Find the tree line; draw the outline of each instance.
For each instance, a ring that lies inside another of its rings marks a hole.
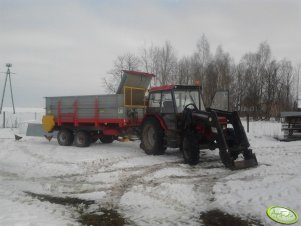
[[[221,90],[228,90],[230,97],[230,109],[237,111],[242,115],[248,114],[257,119],[268,119],[271,117],[279,117],[281,111],[289,111],[296,107],[296,70],[290,61],[286,59],[278,60],[273,57],[270,46],[267,42],[260,43],[257,51],[246,53],[236,64],[230,54],[224,51],[222,46],[218,46],[214,54],[210,51],[210,44],[204,34],[197,42],[195,50],[192,54],[188,56],[178,57],[175,47],[171,43],[167,41],[161,46],[152,45],[140,48],[137,53],[129,52],[125,53],[114,60],[112,69],[109,72],[110,76],[104,80],[106,87],[109,92],[115,92],[122,76],[122,70],[137,70],[155,74],[156,78],[152,82],[152,86],[171,84],[194,84],[196,80],[201,83],[204,102],[206,106],[210,106],[211,101],[216,91]]]

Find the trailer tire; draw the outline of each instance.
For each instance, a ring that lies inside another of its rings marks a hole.
[[[74,140],[74,136],[71,130],[65,129],[60,129],[58,133],[57,138],[59,145],[64,146],[70,146],[72,145]]]
[[[92,144],[97,142],[98,138],[98,133],[96,132],[91,132],[90,135],[90,143]]]
[[[79,132],[78,130],[75,134],[74,142],[77,147],[88,147],[91,143],[91,138],[88,132],[81,130]]]
[[[105,135],[99,138],[102,143],[108,144],[113,142],[114,141],[114,137],[113,136]]]
[[[161,126],[157,120],[152,118],[147,118],[149,119],[146,119],[142,126],[141,141],[140,147],[144,150],[146,154],[151,155],[163,155],[166,149],[166,145],[164,143],[164,131],[161,127]]]
[[[193,132],[187,132],[184,136],[182,144],[183,157],[185,162],[186,163],[190,165],[196,165],[199,161],[199,156],[200,150],[199,152],[198,136]]]

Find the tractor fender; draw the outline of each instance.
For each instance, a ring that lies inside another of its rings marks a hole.
[[[143,119],[142,122],[141,126],[142,124],[143,126],[143,122],[144,123],[146,119],[151,118],[153,118],[157,120],[160,124],[161,128],[163,128],[165,131],[167,128],[167,126],[164,120],[161,116],[162,115],[155,113],[151,113],[153,114],[146,114]]]

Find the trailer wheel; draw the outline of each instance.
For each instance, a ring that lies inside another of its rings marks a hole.
[[[112,143],[114,141],[114,137],[112,136],[105,135],[99,138],[102,143]]]
[[[90,141],[91,145],[92,143],[96,143],[98,139],[98,134],[96,132],[92,132],[91,134],[90,132]]]
[[[76,132],[74,141],[76,146],[79,147],[87,147],[89,146],[91,142],[91,138],[88,132],[81,130]]]
[[[151,155],[160,155],[165,153],[166,147],[164,144],[164,131],[161,127],[157,120],[156,120],[152,118],[148,118],[150,119],[146,119],[143,125],[141,137],[141,142],[140,147],[144,150],[146,154]]]
[[[196,165],[199,161],[199,149],[198,138],[196,134],[192,132],[189,132],[184,135],[182,146],[183,156],[185,163],[189,164],[190,165]]]
[[[74,135],[73,135],[72,131],[71,131],[67,129],[60,129],[58,133],[57,138],[59,145],[64,146],[68,146],[72,145],[74,139]]]

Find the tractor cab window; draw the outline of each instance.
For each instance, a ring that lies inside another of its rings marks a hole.
[[[167,92],[162,92],[162,104],[161,113],[175,113],[173,101],[171,91],[165,91]]]
[[[205,109],[202,98],[201,97],[199,94],[198,90],[175,90],[174,93],[177,110],[178,113],[181,113],[188,104],[192,104],[196,105],[199,110],[205,110]],[[199,103],[201,103],[201,106],[199,106]],[[199,98],[201,98],[200,100],[199,102]]]
[[[148,111],[151,112],[160,112],[161,100],[161,92],[154,92],[156,93],[151,93],[149,97],[149,103],[148,107],[149,105]]]

